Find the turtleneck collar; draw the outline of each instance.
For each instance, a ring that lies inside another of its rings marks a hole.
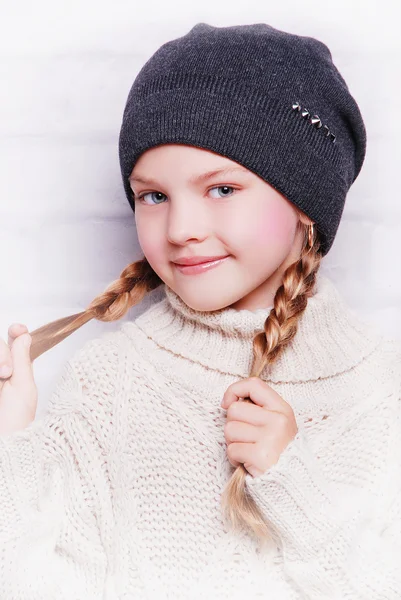
[[[169,287],[163,283],[164,297],[131,322],[126,322],[122,326],[128,335],[135,336],[135,326],[140,329],[161,348],[214,370],[244,378],[249,377],[253,356],[253,339],[258,332],[263,331],[265,321],[270,312],[271,307],[253,310],[226,308],[210,312],[198,311],[191,308]],[[306,309],[299,319],[297,333],[274,363],[266,367],[260,376],[265,380],[278,383],[314,380],[334,375],[352,368],[377,347],[382,338],[374,328],[361,320],[347,305],[332,281],[319,272],[317,276],[315,293],[308,301]]]

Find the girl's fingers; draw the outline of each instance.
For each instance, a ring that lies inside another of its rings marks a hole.
[[[261,434],[261,430],[258,430],[258,428],[250,424],[237,421],[227,421],[224,428],[224,433],[227,444],[230,444],[234,442],[251,443],[255,443],[260,440]]]
[[[12,362],[11,355],[9,347],[4,340],[0,338],[0,383],[2,383],[3,379],[7,379],[11,375],[12,371]]]
[[[258,377],[251,377],[234,383],[229,386],[225,393],[221,404],[223,408],[228,409],[229,406],[240,398],[249,398],[260,407],[290,415],[293,411],[286,401],[265,382]]]
[[[14,341],[11,348],[12,361],[13,365],[12,383],[22,389],[27,387],[27,385],[34,384],[34,380],[33,365],[30,356],[30,344],[26,343],[31,341],[31,336],[27,333],[18,336]]]
[[[234,421],[241,421],[256,426],[264,426],[266,423],[266,409],[250,402],[238,401],[231,404],[227,410],[226,417],[227,421],[233,420]]]
[[[255,453],[257,453],[262,460],[267,460],[267,454],[264,450],[263,453],[259,448],[259,447],[252,443],[246,443],[236,442],[228,445],[227,450],[227,455],[230,463],[235,467],[239,466],[239,464],[244,464],[245,468],[247,468],[246,465],[250,465],[255,464]]]
[[[12,344],[16,338],[17,337],[23,333],[28,331],[28,329],[25,325],[17,323],[14,323],[9,327],[8,332],[8,344],[10,348]]]

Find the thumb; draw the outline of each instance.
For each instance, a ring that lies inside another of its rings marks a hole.
[[[27,333],[19,336],[15,339],[11,347],[11,353],[13,366],[12,383],[23,386],[30,382],[34,379],[32,361],[31,362],[30,351],[31,343],[32,339],[29,333]]]

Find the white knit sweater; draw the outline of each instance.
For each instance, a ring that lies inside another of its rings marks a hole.
[[[383,338],[374,328],[362,322],[346,304],[331,280],[319,273],[317,292],[309,301],[295,337],[275,364],[261,375],[293,408],[300,429],[274,466],[257,478],[247,475],[247,487],[271,523],[275,542],[262,554],[249,534],[233,534],[224,527],[220,505],[221,492],[234,469],[227,459],[224,432],[226,412],[219,404],[229,384],[249,376],[252,356],[252,338],[261,330],[269,308],[254,311],[226,309],[212,313],[194,312],[167,286],[165,295],[134,320],[85,343],[66,364],[44,418],[34,422],[24,431],[0,438],[0,600],[146,600],[264,599],[269,600],[393,600],[401,598],[401,347],[398,341]]]

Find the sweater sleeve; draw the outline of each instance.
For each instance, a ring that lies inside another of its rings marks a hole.
[[[246,474],[246,488],[261,510],[275,539],[282,548],[285,572],[295,589],[302,592],[308,600],[395,600],[400,598],[401,582],[401,444],[401,423],[399,402],[390,427],[388,420],[389,442],[381,462],[384,466],[383,488],[363,493],[352,480],[348,485],[336,485],[324,475],[318,457],[313,454],[304,431],[300,430],[281,455],[277,463],[258,478]],[[378,464],[374,453],[375,445],[367,429],[366,438],[358,451],[371,453],[368,462]],[[364,482],[371,480],[371,474],[365,472],[360,474]],[[376,419],[381,419],[379,407]]]
[[[87,600],[103,598],[107,573],[107,561],[99,523],[101,519],[107,520],[109,500],[101,452],[96,436],[80,408],[82,388],[69,361],[64,368],[49,405],[50,409],[41,420],[37,420],[24,430],[0,437],[0,598],[10,600]]]

